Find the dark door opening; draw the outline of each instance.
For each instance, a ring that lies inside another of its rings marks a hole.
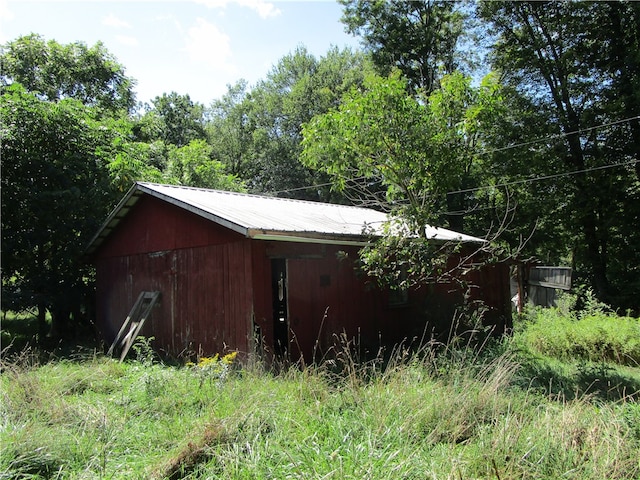
[[[289,341],[288,334],[287,290],[286,259],[271,259],[272,275],[272,291],[273,313],[273,322],[274,353],[280,357],[286,357],[288,350],[288,345]]]

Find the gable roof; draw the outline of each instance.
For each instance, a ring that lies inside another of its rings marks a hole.
[[[388,219],[387,214],[372,209],[332,204],[246,194],[198,188],[142,182],[137,182],[117,205],[90,242],[87,253],[91,254],[99,247],[144,194],[163,200],[253,239],[342,244],[365,245],[365,229],[374,233],[382,233],[382,226]],[[442,241],[484,242],[484,240],[441,228],[428,226],[426,230],[429,238]]]

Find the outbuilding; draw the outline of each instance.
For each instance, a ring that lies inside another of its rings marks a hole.
[[[387,219],[386,214],[371,209],[194,188],[138,182],[129,190],[90,242],[89,253],[96,267],[97,295],[97,325],[107,345],[113,342],[142,292],[157,292],[158,301],[139,333],[154,338],[154,347],[170,356],[210,355],[234,350],[244,354],[260,353],[310,361],[328,354],[339,339],[351,342],[362,352],[430,336],[430,329],[445,316],[450,319],[462,295],[451,285],[434,285],[399,295],[397,291],[383,289],[355,269],[359,250],[368,240],[364,230],[377,231]],[[473,295],[486,302],[489,320],[501,330],[508,326],[510,315],[508,267],[498,265],[470,273],[478,287]],[[428,234],[436,242],[453,241],[474,244],[483,240],[430,226]]]

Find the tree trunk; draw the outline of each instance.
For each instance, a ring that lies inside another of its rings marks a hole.
[[[446,203],[447,205],[447,214],[446,214],[448,225],[450,229],[459,233],[464,233],[464,193],[455,193],[453,194],[448,194]]]
[[[48,328],[46,320],[46,305],[42,302],[38,302],[37,309],[37,316],[38,330],[39,340],[41,341],[47,336],[48,332]]]
[[[595,189],[588,180],[586,172],[575,175],[576,189],[575,196],[576,212],[578,219],[578,224],[582,231],[586,246],[586,252],[585,261],[590,271],[592,279],[592,285],[598,298],[602,301],[606,301],[609,294],[609,282],[607,276],[606,239],[604,231],[607,227],[598,221],[594,196]],[[568,161],[575,170],[585,170],[584,156],[578,135],[570,135],[568,139],[569,147],[569,156]],[[578,131],[577,123],[569,122],[568,131]]]

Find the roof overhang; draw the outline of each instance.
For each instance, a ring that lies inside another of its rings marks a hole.
[[[247,237],[248,229],[223,217],[219,216],[193,205],[157,191],[139,183],[132,188],[137,188],[140,192],[145,193],[165,201],[197,215],[207,219],[232,230]]]
[[[320,233],[313,233],[307,232],[303,233],[299,233],[272,231],[259,230],[249,229],[247,236],[252,239],[261,240],[293,242],[323,244],[342,245],[365,246],[371,243],[363,236],[356,237],[352,236],[346,236],[328,235]]]
[[[143,193],[137,189],[137,184],[131,188],[112,211],[94,236],[93,236],[88,245],[85,252],[86,255],[92,255],[102,244],[105,240],[139,200]]]

